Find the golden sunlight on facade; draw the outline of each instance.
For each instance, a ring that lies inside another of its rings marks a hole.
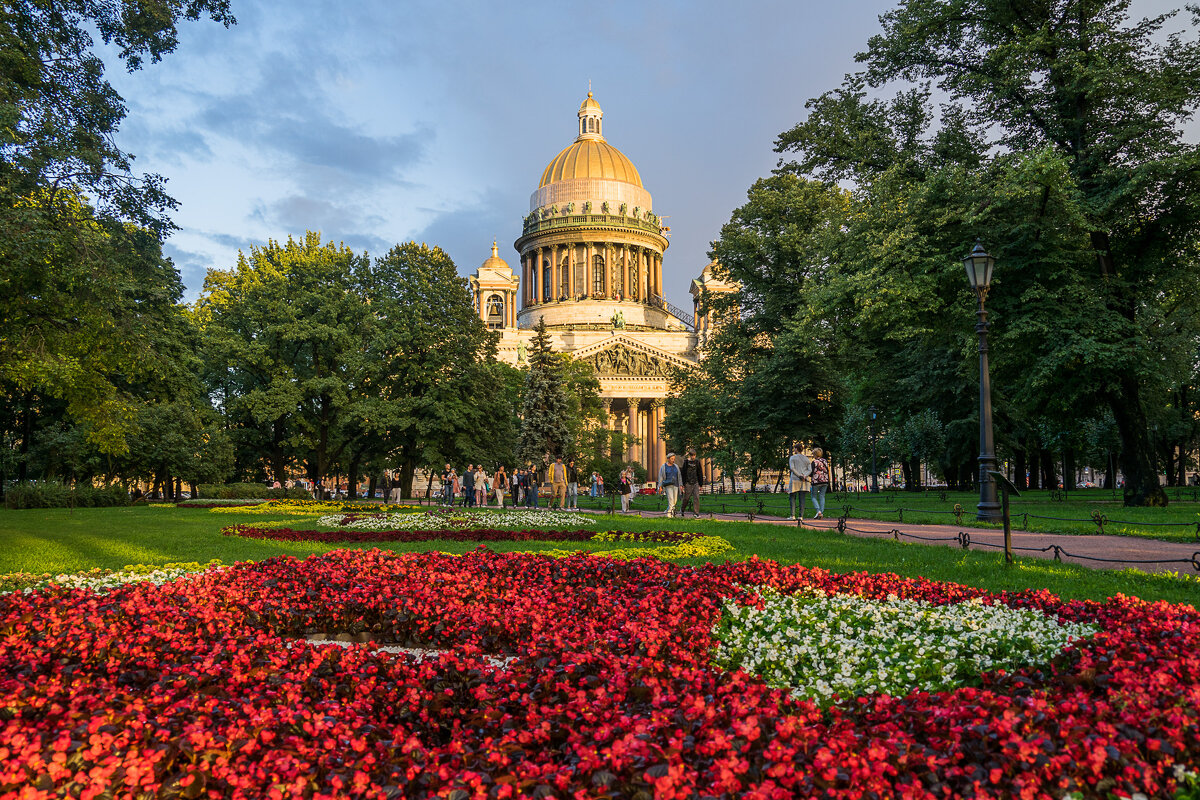
[[[716,322],[699,305],[701,294],[735,291],[736,287],[718,280],[710,263],[690,286],[695,308],[690,314],[672,306],[663,297],[663,256],[669,245],[667,232],[633,163],[604,138],[602,110],[590,91],[578,110],[577,138],[549,162],[533,195],[520,238],[514,243],[520,270],[518,275],[499,255],[497,245],[469,281],[481,319],[500,333],[499,358],[512,364],[523,364],[535,324],[544,319],[556,350],[593,364],[609,414],[610,425],[637,439],[624,457],[641,463],[654,475],[665,457],[665,445],[660,433],[672,369],[696,364],[699,347]]]

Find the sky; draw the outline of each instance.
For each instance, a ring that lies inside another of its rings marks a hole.
[[[238,24],[228,29],[209,21],[182,24],[177,51],[131,74],[109,53],[108,77],[129,107],[116,142],[136,157],[135,170],[163,175],[179,205],[165,250],[180,270],[191,301],[201,292],[206,269],[233,267],[238,250],[318,229],[325,238],[380,256],[396,243],[413,240],[443,247],[467,276],[488,256],[494,238],[507,262],[520,271],[513,245],[545,165],[575,138],[578,106],[591,86],[604,112],[605,138],[632,160],[672,234],[663,269],[667,300],[690,309],[688,286],[708,262],[711,243],[754,181],[778,165],[773,140],[805,117],[805,101],[838,86],[894,1],[854,0],[567,2],[396,2],[392,0],[231,0]],[[1169,3],[1145,0],[1135,5],[1146,12]]]

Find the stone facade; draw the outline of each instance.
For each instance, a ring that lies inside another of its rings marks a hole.
[[[579,134],[574,144],[559,153],[543,173],[542,183],[533,194],[521,237],[514,244],[521,268],[518,276],[498,255],[498,247],[469,280],[481,318],[499,333],[499,359],[521,366],[538,322],[544,319],[555,350],[593,364],[612,428],[635,438],[624,458],[644,464],[654,481],[666,455],[661,430],[664,419],[663,400],[668,396],[672,372],[697,364],[700,340],[693,317],[670,306],[663,298],[663,255],[669,244],[662,221],[653,213],[650,193],[642,186],[636,168],[601,136],[602,112],[590,93],[579,109]],[[703,290],[726,291],[708,267],[691,288],[697,310]],[[707,315],[701,316],[702,335],[711,330],[713,322]]]

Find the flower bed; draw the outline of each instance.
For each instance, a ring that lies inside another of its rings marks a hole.
[[[191,499],[178,502],[173,506],[179,508],[202,509],[229,508],[246,509],[272,502],[265,499],[234,499]]]
[[[1043,591],[993,596],[981,590],[889,575],[844,575],[759,561],[689,568],[649,559],[627,562],[577,555],[561,559],[478,550],[463,556],[342,550],[302,560],[286,557],[210,571],[159,586],[135,583],[102,594],[53,588],[0,598],[0,795],[53,796],[478,798],[539,797],[1049,797],[1170,796],[1200,759],[1200,613],[1189,607],[1117,597],[1104,603],[1064,602]],[[1044,666],[981,674],[977,686],[899,696],[873,695],[821,709],[740,670],[726,672],[713,663],[714,633],[726,599],[761,606],[760,586],[781,594],[817,590],[878,600],[920,600],[936,606],[975,600],[1098,626],[1099,632]],[[451,651],[423,662],[365,647],[344,649],[292,641],[317,630],[370,635],[377,641]],[[497,667],[485,655],[513,659]]]
[[[544,527],[548,525],[571,526],[595,524],[597,518],[591,515],[547,510],[477,510],[440,508],[412,513],[370,513],[328,514],[316,520],[317,526],[357,529],[380,529],[435,530],[453,527],[472,527],[476,528],[504,526],[523,527]]]
[[[258,539],[285,541],[312,541],[326,543],[344,543],[419,542],[440,540],[466,542],[507,541],[567,541],[582,542],[591,540],[599,535],[596,531],[578,530],[459,528],[400,530],[358,529],[342,530],[298,530],[287,527],[274,527],[240,524],[221,528],[222,535]],[[675,544],[685,543],[700,538],[699,534],[674,531],[645,531],[641,532],[610,532],[605,541],[622,541]]]
[[[940,691],[974,681],[984,672],[1051,660],[1073,641],[1095,634],[1097,627],[1083,623],[1063,623],[1036,610],[984,603],[979,598],[962,603],[935,604],[920,600],[891,597],[881,600],[841,594],[829,595],[819,590],[784,596],[764,589],[761,604],[749,607],[727,600],[716,634],[720,642],[715,656],[717,663],[762,675],[772,685],[791,689],[794,696],[825,704],[835,699],[874,693],[904,694],[913,689]]]
[[[375,513],[414,510],[420,510],[420,506],[406,505],[394,505],[350,502],[346,501],[328,501],[289,499],[269,500],[247,507],[243,505],[233,506],[214,506],[211,510],[215,513],[236,513],[302,515],[342,513]]]

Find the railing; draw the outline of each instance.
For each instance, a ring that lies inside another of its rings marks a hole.
[[[656,221],[649,221],[630,216],[607,214],[577,214],[555,216],[542,219],[530,219],[524,225],[522,235],[553,229],[580,227],[591,225],[605,225],[622,228],[632,228],[662,236],[662,226]]]
[[[670,303],[660,296],[655,294],[650,294],[647,299],[650,305],[664,310],[681,321],[690,330],[695,331],[695,319],[693,315],[687,313]]]

